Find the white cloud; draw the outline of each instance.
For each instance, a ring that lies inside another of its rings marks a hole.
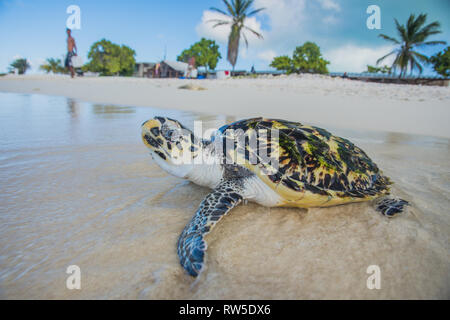
[[[330,50],[324,53],[324,57],[329,61],[330,61],[329,70],[337,72],[362,72],[367,69],[367,65],[371,65],[375,66],[378,59],[394,49],[390,46],[383,46],[374,48],[358,46],[352,44],[349,44]],[[391,65],[393,60],[394,59],[390,57],[381,64]]]
[[[207,10],[203,12],[203,13],[201,22],[197,25],[196,30],[200,36],[210,38],[215,40],[224,44],[228,42],[228,37],[231,30],[231,24],[224,25],[220,25],[214,28],[216,22],[212,22],[209,20],[220,20],[231,21],[231,18],[228,17],[217,12]],[[264,36],[264,32],[261,28],[261,23],[257,21],[255,17],[251,17],[245,20],[245,25],[248,27]],[[252,33],[247,30],[242,31],[247,38],[250,45],[254,44],[258,38]],[[242,37],[241,45],[244,44],[243,38]]]
[[[277,32],[284,29],[292,29],[299,26],[303,23],[303,15],[305,10],[306,2],[305,0],[255,0],[254,5],[255,8],[266,8],[260,13],[266,15],[267,15],[270,21],[272,31]]]
[[[294,47],[308,40],[306,34],[307,32],[304,27],[307,23],[307,16],[305,16],[306,10],[306,0],[255,0],[254,5],[255,8],[266,8],[261,13],[267,18],[270,29],[265,31],[264,37],[264,41],[260,41],[255,44],[256,48],[261,51],[276,50],[278,54],[291,54]]]
[[[341,9],[340,5],[334,0],[318,0],[322,8],[328,10],[334,10],[339,12]]]

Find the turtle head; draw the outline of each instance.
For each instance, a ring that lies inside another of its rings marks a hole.
[[[195,152],[199,149],[196,145],[196,140],[192,132],[176,120],[165,117],[156,117],[147,121],[142,124],[142,138],[144,143],[150,150],[151,154],[154,159],[163,169],[176,176],[181,177],[185,177],[192,168],[192,158]]]

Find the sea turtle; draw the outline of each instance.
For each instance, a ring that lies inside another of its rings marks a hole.
[[[346,139],[335,136],[321,128],[284,120],[257,118],[241,120],[224,126],[217,130],[209,140],[198,138],[178,121],[165,117],[157,117],[142,123],[142,136],[144,144],[148,147],[153,158],[160,167],[171,174],[213,189],[201,203],[195,215],[186,226],[179,237],[177,250],[181,264],[190,275],[195,277],[203,270],[205,253],[207,246],[204,237],[224,215],[243,200],[249,200],[268,207],[282,206],[293,207],[323,207],[378,199],[374,202],[377,210],[386,216],[391,217],[400,212],[408,203],[404,200],[388,197],[391,182],[389,178],[383,175],[375,163],[367,156],[365,152]]]

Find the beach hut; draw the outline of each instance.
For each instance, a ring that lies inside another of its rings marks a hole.
[[[137,77],[146,77],[153,78],[155,74],[155,69],[156,63],[144,62],[140,62],[142,63],[136,63],[135,68],[134,76]]]
[[[134,76],[137,77],[160,78],[177,78],[186,76],[188,69],[188,63],[177,61],[170,61],[166,60],[159,63],[154,63],[146,62],[136,63]],[[191,72],[191,77],[197,77],[197,69],[193,69]]]
[[[160,77],[163,78],[177,78],[185,76],[186,73],[188,69],[188,64],[183,62],[177,61],[171,61],[165,60],[160,63]]]

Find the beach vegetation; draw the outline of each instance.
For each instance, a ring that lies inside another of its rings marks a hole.
[[[18,58],[20,59],[17,59],[13,62],[10,65],[10,69],[11,71],[15,69],[17,69],[19,74],[25,74],[27,70],[31,68],[30,64],[28,63],[27,59],[23,58]]]
[[[225,19],[212,19],[207,22],[214,22],[214,28],[220,26],[227,25],[231,26],[228,38],[227,59],[232,66],[233,70],[234,70],[237,60],[241,35],[244,40],[246,47],[248,47],[248,40],[245,31],[247,31],[254,35],[259,39],[263,39],[263,35],[259,33],[245,24],[246,19],[255,15],[266,8],[251,9],[254,0],[223,0],[226,9],[225,11],[214,7],[210,8],[212,10],[226,16]]]
[[[98,72],[102,76],[131,76],[134,71],[136,62],[135,57],[136,54],[134,50],[125,45],[119,45],[105,39],[102,39],[92,45],[88,54],[89,62],[82,67],[83,71]]]
[[[446,77],[450,77],[450,47],[449,45],[446,49],[441,52],[438,53],[430,58],[430,61],[433,65],[433,69],[440,75]]]
[[[327,66],[330,62],[324,59],[318,45],[312,42],[307,42],[300,46],[296,47],[291,58],[287,55],[275,57],[271,63],[270,66],[278,70],[284,71],[288,74],[295,73],[312,73],[327,74],[328,72]]]
[[[364,72],[371,73],[375,73],[390,74],[392,69],[392,68],[386,65],[379,67],[375,66],[367,65],[367,70]]]
[[[64,66],[61,60],[62,59],[49,58],[47,60],[46,58],[46,63],[42,64],[39,68],[47,73],[49,73],[51,72],[55,74],[60,74],[67,73],[67,69]]]
[[[394,44],[396,48],[384,56],[377,60],[377,65],[393,54],[395,57],[392,65],[392,69],[394,73],[398,70],[400,70],[399,77],[405,77],[409,69],[411,75],[416,68],[421,74],[423,70],[422,64],[426,64],[429,63],[429,58],[425,55],[417,51],[417,50],[426,46],[441,44],[445,44],[445,41],[433,41],[429,40],[430,36],[438,34],[442,32],[440,29],[440,24],[437,20],[426,25],[427,14],[422,13],[417,16],[413,14],[410,15],[405,25],[400,24],[397,19],[394,19],[398,35],[398,39],[384,34],[380,34],[379,37]]]
[[[222,58],[219,49],[219,45],[213,40],[202,38],[201,40],[193,44],[190,48],[183,50],[181,54],[177,57],[177,61],[188,62],[191,57],[195,57],[195,68],[204,67],[206,72],[209,70],[213,70],[216,68],[218,61]]]
[[[270,66],[278,70],[286,71],[289,74],[293,72],[292,60],[289,56],[285,55],[283,56],[275,57],[271,63]]]

